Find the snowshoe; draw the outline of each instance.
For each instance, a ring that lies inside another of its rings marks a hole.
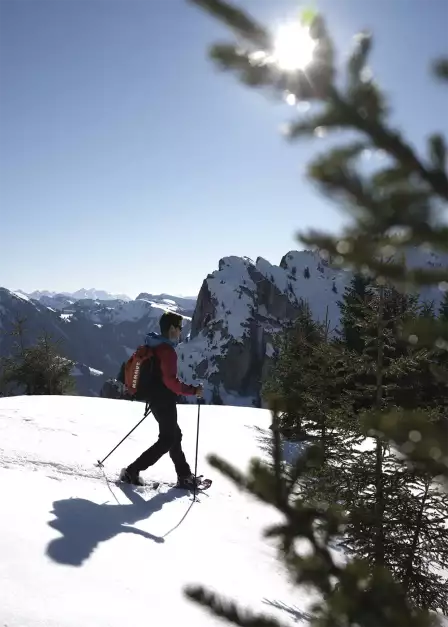
[[[123,468],[120,473],[119,477],[119,481],[125,483],[132,485],[143,486],[144,482],[140,477],[138,471],[137,473],[130,471],[126,468]]]
[[[208,488],[212,484],[211,480],[207,479],[202,475],[196,477],[193,473],[187,477],[179,477],[175,487],[181,489],[194,490],[195,486],[197,490],[203,490]]]

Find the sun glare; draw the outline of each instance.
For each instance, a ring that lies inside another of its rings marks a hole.
[[[305,27],[298,23],[291,23],[281,26],[278,30],[274,42],[273,56],[275,61],[279,68],[285,71],[289,71],[304,70],[312,60],[316,42],[310,37],[309,30]]]

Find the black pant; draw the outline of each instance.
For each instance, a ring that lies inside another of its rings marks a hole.
[[[144,471],[150,466],[154,465],[161,457],[168,452],[174,464],[176,472],[179,477],[185,477],[191,475],[191,469],[187,462],[181,445],[182,433],[177,421],[177,407],[175,402],[172,403],[156,404],[151,405],[152,412],[159,425],[159,435],[158,440],[129,466],[127,470],[138,472]]]

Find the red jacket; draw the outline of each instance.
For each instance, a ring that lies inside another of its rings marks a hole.
[[[162,376],[162,382],[168,389],[177,395],[194,395],[197,389],[195,386],[186,384],[180,381],[177,377],[177,353],[173,347],[166,343],[161,343],[153,349],[155,354],[158,359]]]

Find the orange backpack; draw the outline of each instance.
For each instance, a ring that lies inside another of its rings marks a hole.
[[[153,368],[153,364],[155,356],[152,348],[142,344],[137,349],[125,364],[124,375],[124,383],[127,389],[129,395],[137,400],[148,400],[150,395],[151,379]]]

